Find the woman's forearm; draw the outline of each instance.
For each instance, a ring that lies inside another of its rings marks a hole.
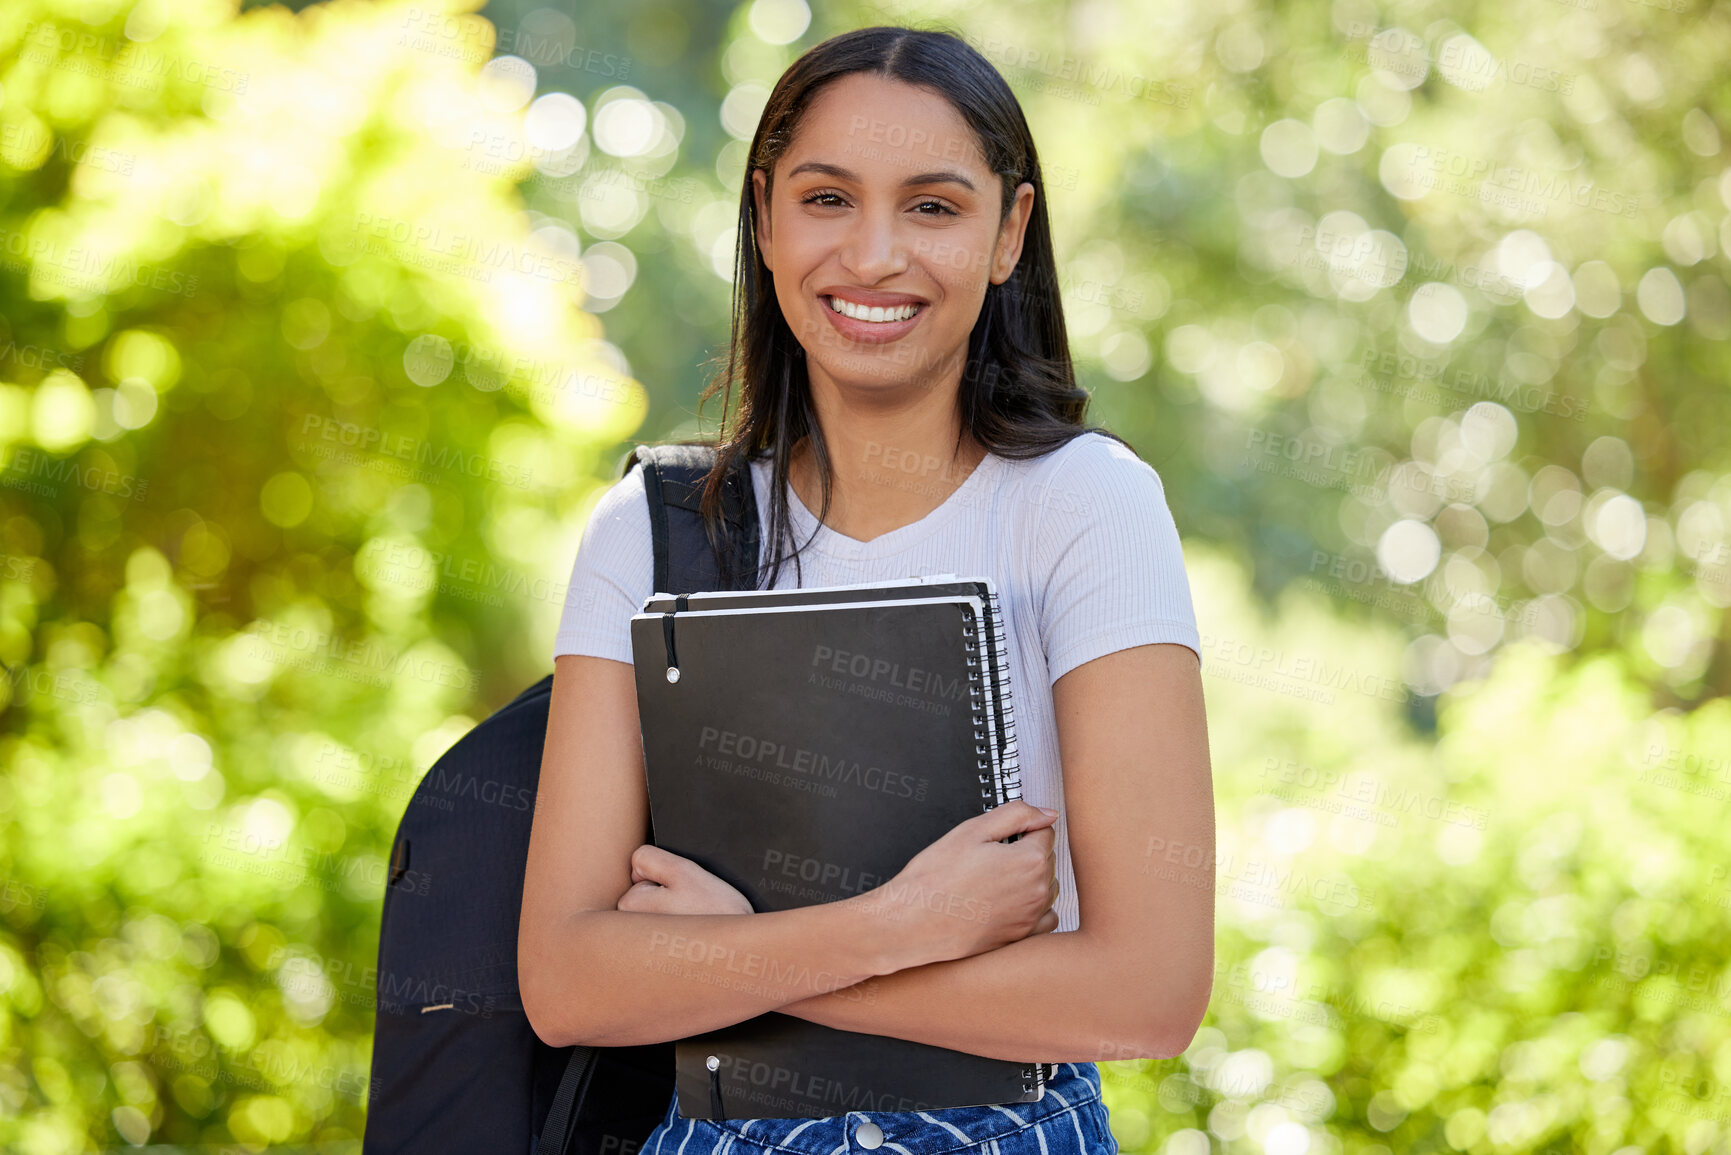
[[[858,897],[791,910],[739,915],[691,915],[605,910],[575,912],[519,960],[520,981],[533,1028],[547,1044],[624,1046],[660,1042],[724,1027],[795,1001],[850,988],[838,1001],[871,997],[855,984],[918,963],[906,938]]]
[[[839,1029],[892,1036],[1000,1059],[1035,1062],[1075,1062],[1168,1057],[1187,1047],[1206,1008],[1212,981],[1212,938],[1203,937],[1186,950],[1177,944],[1137,957],[1126,957],[1080,931],[1034,935],[991,951],[965,958],[917,966],[862,981],[856,988],[810,997],[778,1008],[781,1012]]]

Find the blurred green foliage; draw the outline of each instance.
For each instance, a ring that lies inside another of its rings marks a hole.
[[[805,46],[862,23],[946,21],[998,66],[1023,100],[1041,150],[1075,355],[1098,412],[1160,471],[1187,547],[1203,640],[1220,814],[1218,966],[1211,1017],[1184,1057],[1106,1065],[1114,1129],[1127,1152],[1731,1152],[1731,882],[1720,845],[1731,791],[1731,484],[1726,457],[1731,171],[1723,158],[1731,16],[1696,0],[1586,0],[1513,10],[1474,4],[872,5],[755,0],[735,8],[667,0],[575,12],[527,3],[319,3],[290,10],[204,0],[14,0],[0,9],[0,661],[0,1147],[40,1155],[146,1144],[354,1147],[363,1127],[383,854],[418,776],[455,738],[543,672],[583,514],[629,441],[693,433],[702,362],[724,342],[742,153],[768,88]],[[1208,884],[1181,848],[1149,846],[1147,873]]]

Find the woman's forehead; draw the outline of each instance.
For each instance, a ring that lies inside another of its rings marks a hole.
[[[986,178],[992,173],[974,132],[946,97],[932,90],[874,74],[858,73],[839,78],[822,89],[808,108],[782,161],[790,166],[814,159],[853,171],[900,167],[910,172],[959,167]]]

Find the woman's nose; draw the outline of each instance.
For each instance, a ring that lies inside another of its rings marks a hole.
[[[841,254],[844,265],[853,273],[868,283],[896,273],[907,266],[909,242],[901,233],[894,217],[888,213],[860,213],[850,229]]]

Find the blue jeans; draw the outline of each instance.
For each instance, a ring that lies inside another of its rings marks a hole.
[[[1040,1101],[909,1112],[860,1112],[814,1119],[803,1118],[691,1120],[678,1116],[675,1097],[662,1121],[646,1140],[640,1155],[963,1155],[1117,1155],[1118,1147],[1108,1127],[1107,1111],[1100,1096],[1101,1078],[1095,1063],[1056,1063],[1056,1076],[1048,1081]],[[870,1148],[855,1135],[867,1121],[881,1129],[882,1142]]]

